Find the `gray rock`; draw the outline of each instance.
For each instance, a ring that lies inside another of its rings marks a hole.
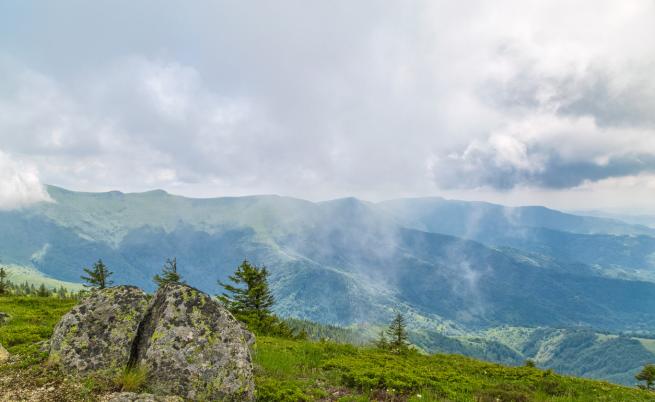
[[[127,366],[130,357],[131,347],[139,325],[147,311],[148,300],[144,291],[132,286],[118,286],[101,290],[95,290],[77,306],[64,316],[56,326],[50,344],[50,362],[59,365],[66,372],[80,374],[102,371],[108,374],[119,372]]]
[[[250,347],[254,344],[256,339],[254,334],[250,331],[248,329],[246,324],[242,322],[239,322],[240,325],[242,329],[244,338],[248,346]]]
[[[188,286],[179,284],[169,284],[157,291],[148,312],[141,325],[131,362],[146,368],[148,373],[147,387],[157,394],[168,394],[177,395],[193,400],[254,401],[254,384],[250,352],[239,322],[223,307],[208,295]]]
[[[8,313],[0,312],[0,324],[4,324],[8,321],[9,317]]]
[[[183,398],[176,396],[158,396],[151,394],[142,393],[140,394],[129,392],[121,392],[119,393],[114,393],[104,396],[101,400],[101,402],[183,402]]]

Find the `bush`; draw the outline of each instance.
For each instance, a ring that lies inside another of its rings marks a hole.
[[[538,389],[546,394],[550,396],[562,396],[567,393],[566,389],[556,380],[545,379],[538,384]]]
[[[297,402],[312,401],[314,399],[304,393],[301,388],[289,381],[282,381],[268,378],[257,382],[256,393],[256,397],[257,401],[272,402]]]
[[[477,393],[476,402],[496,402],[500,401],[505,402],[529,402],[531,399],[531,393],[524,387],[513,384],[502,384],[492,388],[482,390]]]

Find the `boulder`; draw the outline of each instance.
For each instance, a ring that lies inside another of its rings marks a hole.
[[[189,286],[178,284],[169,284],[158,290],[139,329],[130,364],[144,367],[147,371],[147,387],[157,394],[177,395],[193,400],[250,401],[254,400],[254,384],[250,351],[241,325],[223,306],[206,294]]]
[[[240,326],[242,329],[244,338],[248,346],[251,347],[253,346],[256,340],[255,335],[250,331],[245,323],[239,321]]]
[[[137,287],[129,286],[117,286],[110,288],[92,291],[90,295],[63,317],[55,327],[50,343],[50,362],[59,365],[66,372],[83,375],[92,372],[118,373],[127,366],[130,356],[132,344],[138,328],[148,308],[148,299],[145,293]]]

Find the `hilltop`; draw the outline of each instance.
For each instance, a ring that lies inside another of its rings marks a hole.
[[[368,401],[436,401],[447,400],[472,401],[554,401],[655,401],[655,394],[598,381],[579,379],[556,374],[551,371],[528,367],[509,367],[483,362],[457,355],[423,355],[416,353],[397,355],[363,346],[359,347],[331,342],[305,341],[263,337],[257,339],[254,350],[257,397],[259,401]],[[55,368],[46,364],[45,354],[39,351],[39,344],[50,336],[55,322],[74,305],[76,301],[34,297],[1,297],[0,310],[9,313],[12,318],[4,325],[0,325],[0,341],[14,355],[9,363],[0,366],[0,395],[13,400],[91,401],[119,388],[110,378],[94,378],[81,382],[72,382]]]

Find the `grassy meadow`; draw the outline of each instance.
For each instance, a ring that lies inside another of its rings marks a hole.
[[[253,350],[258,401],[519,401],[655,401],[655,393],[615,385],[603,382],[562,376],[552,372],[528,367],[508,367],[476,360],[457,355],[425,355],[417,353],[399,355],[370,348],[330,342],[292,340],[259,336]],[[8,322],[0,326],[0,341],[12,355],[9,362],[0,366],[0,401],[36,400],[83,401],[96,401],[104,394],[122,389],[121,378],[90,378],[78,380],[67,378],[55,368],[48,365],[46,354],[40,350],[43,341],[47,341],[58,319],[75,304],[75,300],[64,300],[53,297],[9,297],[0,297],[0,311],[10,315]]]

